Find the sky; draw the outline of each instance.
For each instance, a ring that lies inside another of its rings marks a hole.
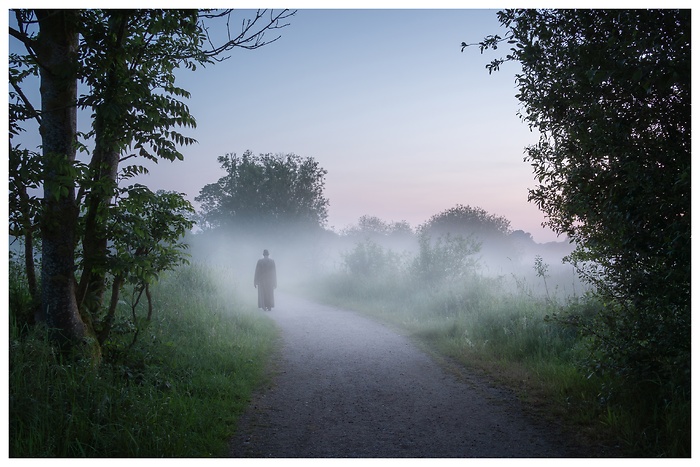
[[[477,46],[461,50],[461,42],[476,43],[488,35],[506,33],[497,21],[496,10],[476,9],[302,9],[290,18],[278,41],[255,50],[234,49],[223,62],[178,74],[178,84],[192,93],[186,102],[197,121],[197,128],[182,131],[199,142],[181,149],[185,160],[148,165],[150,174],[139,181],[152,188],[183,192],[192,202],[203,187],[225,175],[216,158],[227,153],[293,153],[303,158],[312,157],[326,170],[325,195],[329,200],[328,227],[338,231],[356,223],[362,215],[376,216],[388,222],[406,221],[415,228],[434,215],[460,204],[478,207],[511,221],[511,229],[528,231],[538,243],[563,239],[541,225],[546,218],[528,199],[528,189],[535,186],[531,166],[523,160],[525,148],[539,139],[518,116],[519,105],[514,77],[519,70],[517,63],[508,63],[491,75],[484,66],[506,49],[481,55]],[[250,11],[235,11],[231,23],[233,33]],[[226,22],[220,21],[211,33],[221,34]]]
[[[518,64],[509,64],[490,76],[485,66],[496,54],[481,54],[476,46],[461,52],[460,42],[477,42],[489,34],[504,34],[493,9],[331,10],[303,9],[290,19],[279,40],[257,50],[234,50],[227,61],[179,76],[179,84],[192,93],[187,105],[197,120],[197,129],[185,132],[199,143],[183,149],[185,162],[159,163],[146,179],[149,187],[185,192],[191,201],[206,184],[216,182],[224,173],[216,159],[226,153],[291,153],[315,159],[326,171],[325,194],[329,201],[328,226],[337,230],[355,224],[362,215],[376,216],[386,221],[408,221],[414,228],[432,216],[459,204],[481,208],[510,220],[512,229],[529,231],[538,243],[558,239],[554,233],[541,227],[544,216],[527,198],[529,188],[535,187],[530,165],[523,161],[525,147],[536,142],[538,137],[519,119],[514,78]]]

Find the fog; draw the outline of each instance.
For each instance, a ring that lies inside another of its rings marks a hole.
[[[278,282],[281,288],[292,288],[322,272],[332,270],[338,263],[337,249],[333,254],[334,233],[322,230],[303,234],[291,231],[271,232],[252,228],[245,231],[217,229],[188,235],[185,240],[190,246],[191,261],[201,262],[230,272],[232,283],[240,284],[253,290],[253,279],[257,260],[261,258],[263,250],[267,249],[276,264]]]
[[[268,228],[226,229],[221,228],[188,235],[185,240],[190,246],[191,261],[206,264],[221,271],[223,283],[238,288],[243,295],[254,297],[253,277],[257,260],[261,258],[263,250],[267,249],[276,264],[279,289],[293,291],[321,283],[322,277],[347,270],[346,258],[360,245],[374,245],[374,250],[387,254],[404,269],[408,269],[419,253],[419,230],[403,224],[401,228],[378,230],[354,227],[339,232],[323,229]],[[574,250],[574,245],[568,241],[537,243],[526,232],[516,231],[504,237],[480,237],[476,235],[461,236],[470,245],[479,250],[467,255],[471,273],[501,280],[504,290],[521,291],[536,297],[543,297],[562,302],[573,296],[580,296],[586,289],[571,264],[562,262],[563,258]],[[449,232],[447,236],[429,236],[431,244],[460,236]],[[539,257],[541,263],[540,270],[535,267]]]

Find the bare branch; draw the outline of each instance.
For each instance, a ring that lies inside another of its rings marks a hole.
[[[285,9],[280,11],[270,10],[257,10],[254,17],[242,21],[240,33],[236,37],[232,37],[230,25],[230,16],[233,10],[228,10],[221,13],[215,14],[206,13],[199,16],[203,18],[219,18],[225,16],[227,17],[227,27],[228,41],[224,44],[220,46],[215,46],[209,34],[208,28],[203,28],[212,49],[203,51],[205,56],[212,58],[216,61],[223,61],[229,57],[220,57],[219,55],[236,47],[251,50],[256,49],[276,41],[282,36],[279,35],[271,40],[265,40],[264,33],[277,29],[281,29],[289,25],[285,20],[295,15],[296,11]],[[269,19],[264,19],[269,13]]]
[[[467,44],[466,42],[462,42],[461,45],[461,52],[463,52],[465,48],[472,46],[481,45],[478,43],[473,43]]]
[[[220,12],[216,13],[210,13],[208,12],[212,10],[200,10],[198,14],[200,18],[208,19],[217,18],[221,17],[226,16],[231,12],[234,10],[230,9],[225,9]]]
[[[130,155],[123,157],[119,159],[119,163],[121,163],[131,158],[134,158],[138,156],[135,154],[130,154]]]

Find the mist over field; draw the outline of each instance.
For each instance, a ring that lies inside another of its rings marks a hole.
[[[350,270],[368,279],[375,274],[397,275],[399,269],[407,271],[420,255],[421,227],[413,228],[406,223],[389,222],[364,216],[358,223],[339,232],[320,228],[303,230],[282,227],[272,232],[269,228],[250,226],[244,229],[218,229],[188,234],[184,241],[190,245],[189,252],[192,261],[204,263],[223,271],[230,271],[231,277],[220,278],[239,288],[243,295],[254,295],[253,278],[256,261],[262,257],[263,250],[267,249],[276,263],[279,288],[283,290],[295,290],[306,287],[320,286],[322,278]],[[455,275],[467,273],[498,280],[504,291],[521,291],[537,297],[561,301],[582,294],[588,287],[581,281],[572,265],[562,260],[574,250],[574,245],[567,240],[537,244],[528,233],[521,231],[509,232],[505,235],[468,233],[458,231],[427,235],[431,244],[445,247],[445,253],[453,257],[459,256],[464,260],[463,271],[450,270]],[[463,239],[469,247],[460,251],[450,250],[449,243]],[[358,248],[365,265],[350,264],[357,260]],[[374,222],[373,226],[361,225],[369,219]]]

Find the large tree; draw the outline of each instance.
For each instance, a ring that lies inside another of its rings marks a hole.
[[[262,154],[255,156],[251,151],[247,151],[241,156],[230,154],[217,158],[226,174],[215,183],[206,185],[195,200],[201,202],[201,214],[205,225],[211,228],[222,227],[262,232],[280,231],[288,233],[290,228],[315,229],[323,227],[327,218],[328,201],[324,196],[325,176],[327,172],[312,157],[302,158],[294,154]]]
[[[596,284],[607,304],[600,326],[592,330],[600,369],[611,369],[642,387],[674,381],[689,389],[690,378],[690,328],[691,214],[690,207],[691,139],[691,10],[509,10],[498,12],[498,18],[508,31],[505,37],[491,36],[480,44],[482,51],[506,40],[512,45],[507,56],[493,61],[488,67],[493,71],[507,61],[518,61],[523,69],[516,76],[524,121],[542,134],[538,143],[528,148],[525,160],[531,164],[538,183],[528,197],[546,213],[549,227],[572,238],[578,246],[571,258],[581,266],[585,277]]]
[[[10,215],[16,233],[23,234],[29,243],[38,227],[41,234],[41,273],[40,314],[65,342],[74,342],[95,335],[92,319],[102,306],[102,294],[109,276],[117,282],[123,269],[113,270],[118,255],[108,244],[118,245],[120,239],[112,237],[107,226],[118,201],[141,191],[118,187],[118,177],[127,178],[146,169],[138,165],[122,166],[122,162],[133,157],[174,160],[182,158],[178,146],[195,142],[176,131],[176,127],[194,126],[194,119],[181,99],[188,97],[188,93],[175,85],[175,69],[182,66],[191,69],[226,58],[222,53],[235,47],[254,49],[271,42],[264,39],[264,32],[286,26],[282,21],[293,13],[286,10],[275,12],[259,11],[243,22],[240,34],[229,34],[229,40],[215,48],[209,38],[207,22],[230,15],[231,11],[207,12],[174,10],[15,10],[16,27],[10,27],[10,35],[26,47],[26,54],[13,54],[10,73],[11,93],[11,137],[21,132],[23,120],[33,118],[39,122],[42,151],[39,155],[10,142],[11,164],[11,205],[16,211]],[[91,131],[85,136],[95,143],[91,159],[87,166],[76,162],[76,149],[83,146],[76,124],[78,112],[82,107],[91,113]],[[34,107],[23,88],[23,79],[36,71],[41,76],[40,109]],[[34,186],[43,187],[44,194],[38,223],[26,190]],[[176,231],[180,231],[188,208],[168,197],[164,205],[176,210]],[[84,84],[88,90],[85,96],[77,96],[78,83]],[[31,272],[33,254],[27,254],[27,271]],[[132,204],[130,209],[137,212],[149,204],[136,207]],[[149,197],[133,197],[145,203]]]

